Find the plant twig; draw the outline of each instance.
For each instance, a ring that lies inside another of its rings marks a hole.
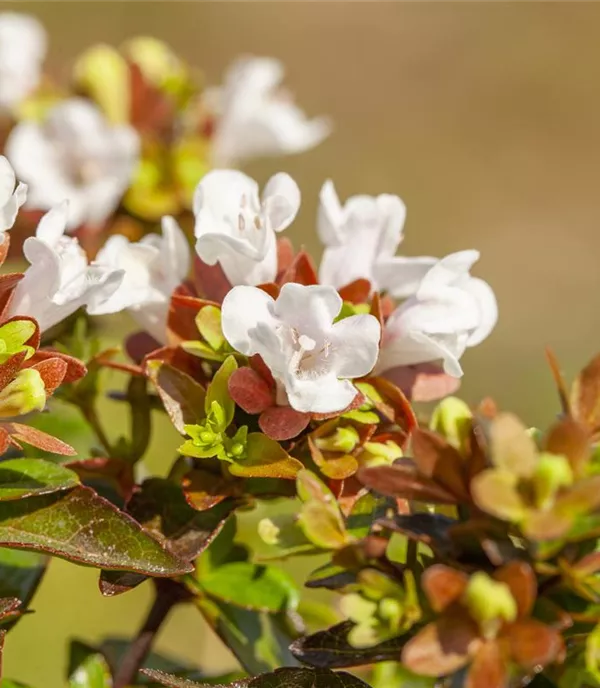
[[[125,688],[135,683],[138,672],[143,665],[151,649],[157,634],[163,623],[174,606],[183,601],[190,599],[191,595],[187,589],[177,582],[167,579],[155,579],[155,585],[156,593],[154,601],[145,620],[136,637],[129,646],[116,672],[114,680],[114,688]]]
[[[107,454],[108,457],[111,457],[113,453],[113,449],[109,440],[100,422],[95,408],[93,405],[85,404],[78,404],[78,408],[79,408],[86,421],[95,434],[98,440]]]

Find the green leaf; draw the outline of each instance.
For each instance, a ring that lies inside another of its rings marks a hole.
[[[185,341],[180,344],[181,348],[188,354],[204,359],[214,361],[222,361],[226,355],[225,353],[217,352],[213,350],[210,346],[203,342],[198,340],[188,340],[190,341]]]
[[[224,428],[228,427],[233,420],[235,409],[235,404],[229,395],[228,386],[229,379],[238,366],[234,356],[229,356],[223,363],[215,374],[207,390],[205,402],[205,413],[209,413],[215,400],[224,412]]]
[[[302,463],[288,454],[278,442],[261,433],[250,433],[247,438],[246,457],[229,465],[230,472],[235,476],[247,478],[276,478],[293,480],[303,467]]]
[[[402,647],[409,639],[408,635],[392,639],[368,648],[357,649],[348,643],[348,635],[355,625],[351,621],[345,621],[326,630],[299,639],[293,642],[290,648],[293,655],[303,663],[322,668],[341,668],[364,665],[382,661],[395,660],[399,658]]]
[[[69,688],[112,688],[112,679],[109,667],[103,655],[94,651],[81,643],[75,641],[71,645],[69,676]]]
[[[33,320],[14,320],[5,324],[0,327],[0,363],[4,363],[11,356],[25,350],[28,358],[34,353],[34,349],[24,344],[35,334],[37,328]]]
[[[274,567],[254,564],[249,562],[233,562],[214,569],[200,578],[200,583],[203,589],[210,595],[222,601],[244,608],[275,613],[285,608],[295,608],[299,600],[299,595],[293,580],[283,571]]]
[[[0,501],[14,500],[35,495],[41,495],[73,488],[79,484],[79,479],[76,473],[55,463],[39,459],[32,459],[18,458],[0,462]]]
[[[223,335],[221,327],[221,311],[219,307],[208,305],[202,308],[198,313],[195,320],[197,326],[200,333],[204,339],[214,351],[220,350],[226,341]]]
[[[203,387],[190,376],[167,363],[155,360],[148,363],[147,368],[148,374],[156,386],[166,411],[175,427],[180,433],[184,435],[184,425],[189,424],[201,423],[205,417],[204,408],[206,393]]]
[[[21,600],[25,608],[33,595],[46,569],[47,557],[38,553],[6,548],[0,548],[0,597],[15,597]]]
[[[345,672],[335,673],[325,669],[297,668],[285,667],[272,672],[230,684],[229,688],[368,688],[367,684],[360,679]],[[170,688],[204,688],[209,684],[202,684],[180,679],[178,677],[150,670],[143,670],[144,674],[156,681]],[[220,688],[228,688],[227,685]]]
[[[289,650],[289,646],[296,634],[292,633],[284,613],[275,615],[263,612],[248,610],[206,597],[197,599],[196,602],[205,619],[239,661],[244,670],[253,675],[272,670],[281,666],[294,666],[298,664]]]
[[[144,532],[139,524],[88,488],[78,487],[65,494],[57,493],[0,503],[0,546],[19,548],[43,552],[81,564],[117,570],[125,570],[152,576],[165,577],[180,575],[193,569],[188,563],[177,558],[161,547],[159,543]]]

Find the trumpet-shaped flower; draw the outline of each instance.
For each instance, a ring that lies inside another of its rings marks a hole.
[[[66,198],[70,204],[68,228],[72,229],[85,224],[93,227],[101,225],[116,208],[129,183],[138,160],[139,139],[135,130],[128,125],[112,126],[97,107],[85,99],[73,98],[54,106],[44,121],[21,121],[11,132],[6,145],[6,153],[18,174],[29,186],[27,207],[48,210]]]
[[[5,156],[0,156],[0,245],[4,240],[4,232],[12,227],[15,222],[19,208],[23,205],[26,199],[27,190],[27,186],[21,182],[15,188],[16,180],[14,171]]]
[[[445,372],[458,378],[463,374],[459,361],[466,348],[479,344],[490,334],[497,320],[497,303],[494,293],[487,283],[469,274],[471,267],[479,258],[478,251],[470,250],[452,254],[440,260],[431,268],[422,281],[415,295],[398,307],[387,321],[384,329],[380,356],[377,363],[376,372],[382,373],[398,367],[440,360],[444,363]]]
[[[62,321],[82,306],[87,306],[88,312],[93,313],[119,286],[124,276],[123,271],[88,265],[87,256],[76,239],[64,235],[67,224],[68,203],[64,202],[44,215],[39,224],[35,236],[24,241],[23,252],[30,265],[16,288],[9,305],[9,316],[27,315],[36,319],[43,331]]]
[[[325,118],[317,118],[309,120],[289,95],[279,87],[285,73],[282,65],[277,59],[246,57],[235,62],[227,72],[224,85],[209,90],[206,97],[209,108],[215,111],[217,117],[216,128],[212,145],[213,165],[218,166],[232,166],[255,157],[283,155],[301,152],[316,146],[330,133],[331,126]]]
[[[185,236],[173,217],[164,217],[162,221],[162,236],[149,235],[136,243],[129,242],[127,238],[121,235],[112,236],[98,254],[94,265],[106,269],[121,269],[124,273],[124,278],[120,286],[109,299],[96,310],[94,314],[118,312],[126,308],[139,324],[159,342],[164,343],[166,338],[166,327],[170,298],[175,288],[180,285],[187,275],[190,267],[190,250]]]
[[[11,12],[0,13],[0,109],[11,110],[17,106],[38,86],[42,63],[45,57],[47,48],[47,40],[44,28],[35,18],[29,15]]]
[[[377,319],[370,315],[355,315],[333,323],[342,308],[342,300],[334,288],[327,286],[305,286],[289,282],[283,286],[276,300],[257,287],[236,286],[226,295],[222,308],[222,327],[224,335],[233,348],[246,355],[259,354],[272,373],[277,385],[280,404],[287,403],[299,412],[335,413],[348,407],[357,395],[357,390],[347,378],[356,378],[369,374],[375,363],[379,347],[380,327]]]
[[[429,269],[436,263],[437,259],[429,257],[408,258],[394,255],[403,238],[403,227],[406,215],[405,205],[398,196],[385,194],[375,197],[363,195],[350,197],[342,207],[333,184],[329,179],[323,186],[321,191],[317,225],[319,236],[325,247],[319,273],[319,282],[340,288],[360,278],[369,280],[374,290],[387,290],[394,296],[402,298],[412,295]]]
[[[194,211],[196,218],[195,234],[197,238],[196,250],[202,261],[209,265],[220,264],[231,285],[255,285],[275,280],[277,271],[277,255],[275,233],[283,230],[289,226],[297,214],[300,204],[300,192],[297,185],[289,175],[282,173],[274,175],[267,183],[260,198],[257,183],[245,174],[232,170],[216,170],[207,174],[200,182],[195,192]]]

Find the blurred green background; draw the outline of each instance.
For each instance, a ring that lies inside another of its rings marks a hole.
[[[217,84],[228,63],[240,53],[278,56],[288,67],[287,83],[309,114],[329,114],[335,123],[335,134],[319,148],[301,156],[260,162],[245,170],[262,181],[281,169],[295,177],[304,193],[303,209],[290,235],[317,252],[314,224],[318,191],[325,178],[332,177],[342,198],[354,193],[397,193],[407,202],[408,216],[403,253],[440,255],[463,248],[478,248],[483,254],[476,271],[493,285],[499,299],[500,323],[488,341],[465,356],[464,397],[474,403],[486,394],[524,415],[530,423],[546,424],[558,407],[542,350],[553,347],[570,377],[600,348],[600,315],[597,304],[600,275],[600,4],[522,3],[226,2],[42,2],[1,3],[1,8],[30,12],[40,18],[50,33],[49,71],[66,80],[70,63],[77,53],[96,41],[115,43],[134,35],[149,34],[168,41],[191,63],[203,69],[207,83]],[[33,604],[37,613],[23,620],[9,639],[5,674],[44,688],[63,686],[65,635],[94,642],[108,634],[132,634],[139,623],[150,592],[144,587],[122,598],[102,599],[96,588],[97,573],[56,561]],[[159,638],[159,648],[216,672],[233,664],[192,608],[175,612]],[[156,433],[152,468],[171,456],[177,440],[164,423]]]

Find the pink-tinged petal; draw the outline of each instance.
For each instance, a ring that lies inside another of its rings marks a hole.
[[[298,331],[319,340],[323,334],[331,330],[333,320],[340,312],[342,305],[342,299],[334,288],[329,286],[316,285],[306,286],[294,283],[286,283],[282,288],[274,308],[274,315]]]
[[[404,203],[398,196],[389,194],[381,194],[376,199],[376,204],[380,214],[381,220],[381,235],[379,243],[379,255],[393,255],[397,249],[403,238],[403,229],[406,217],[406,207]]]
[[[385,290],[396,298],[408,298],[416,293],[422,281],[432,267],[437,263],[438,259],[426,256],[420,257],[396,257],[381,259],[374,264],[373,273],[379,288]]]
[[[485,281],[478,278],[471,278],[464,288],[475,297],[478,306],[480,317],[480,321],[478,327],[470,334],[467,346],[476,346],[489,336],[496,324],[498,319],[498,307],[496,297],[493,290]]]
[[[379,352],[379,343],[381,332],[380,324],[374,316],[365,314],[344,318],[333,326],[331,337],[332,352],[335,359],[335,371],[339,377],[348,378],[355,378],[364,376],[371,372],[377,360]]]
[[[461,377],[463,373],[459,360],[465,348],[464,338],[459,335],[428,336],[420,332],[412,331],[387,343],[384,341],[375,370],[376,374],[383,374],[388,370],[403,366],[408,366],[442,360],[444,365],[444,371],[454,377]]]
[[[301,196],[299,187],[296,183],[288,174],[283,173],[279,173],[270,178],[265,187],[262,196],[265,214],[268,222],[268,226],[275,232],[279,232],[287,228],[295,218],[300,208]]]
[[[223,334],[231,346],[236,350],[245,355],[263,354],[262,347],[255,337],[257,327],[261,324],[269,331],[274,331],[278,323],[272,314],[274,300],[267,294],[258,288],[249,286],[235,286],[227,295],[223,301],[221,315],[221,323]]]

